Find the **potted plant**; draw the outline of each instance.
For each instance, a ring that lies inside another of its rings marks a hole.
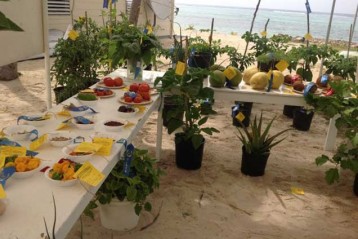
[[[327,74],[332,74],[335,76],[339,76],[345,79],[351,78],[354,82],[355,80],[355,76],[357,64],[357,57],[355,57],[347,58],[337,53],[332,55],[327,59],[323,62],[324,66],[327,68],[326,73]]]
[[[160,43],[156,37],[150,30],[138,27],[130,23],[127,17],[123,14],[120,14],[122,18],[120,22],[116,22],[112,27],[112,35],[110,41],[110,51],[108,57],[112,60],[111,62],[112,66],[121,66],[126,65],[128,70],[127,71],[127,76],[129,79],[140,80],[142,79],[142,65],[148,65],[155,60],[157,54],[159,53],[158,50],[161,46]]]
[[[154,191],[154,189],[159,187],[159,179],[163,172],[155,167],[156,160],[150,157],[147,150],[135,149],[133,154],[133,158],[130,164],[129,174],[126,173],[125,161],[121,160],[117,163],[97,192],[93,199],[85,209],[85,214],[93,218],[94,216],[92,209],[100,207],[100,216],[102,225],[108,229],[119,230],[127,230],[135,227],[139,219],[139,215],[143,208],[148,211],[152,209],[151,203],[147,201],[147,197]]]
[[[242,150],[243,154],[242,155],[241,172],[246,175],[253,176],[260,176],[264,175],[267,161],[269,157],[271,149],[276,145],[283,141],[285,137],[275,141],[275,139],[290,129],[286,129],[279,132],[272,136],[269,135],[269,132],[275,117],[268,123],[266,127],[263,127],[262,122],[262,112],[259,119],[255,116],[254,120],[251,122],[249,127],[247,128],[243,126],[242,128],[237,128],[239,132],[238,136],[243,145]]]
[[[205,139],[202,133],[205,133],[211,135],[215,132],[220,132],[216,129],[211,127],[202,127],[208,121],[208,116],[204,116],[199,106],[200,104],[200,100],[207,99],[212,100],[214,95],[213,90],[207,87],[203,87],[203,79],[209,72],[208,70],[199,68],[189,68],[188,72],[181,75],[176,74],[174,69],[170,69],[165,73],[163,77],[158,77],[155,81],[154,85],[156,86],[160,83],[159,91],[164,94],[177,95],[176,99],[181,102],[176,108],[169,110],[164,119],[168,122],[168,133],[170,134],[179,129],[182,131],[175,134],[176,161],[176,165],[180,168],[192,170],[199,169],[201,166]],[[174,116],[180,111],[184,112],[184,117],[180,118]]]
[[[356,98],[358,94],[358,85],[352,81],[349,80],[345,81],[339,81],[330,83],[334,91],[333,95],[325,97],[320,97],[316,95],[310,94],[305,97],[306,102],[314,107],[316,111],[323,113],[326,116],[330,118],[338,116],[335,124],[339,132],[343,133],[345,138],[338,147],[338,149],[332,157],[326,155],[322,155],[316,158],[316,165],[322,165],[328,163],[326,162],[332,163],[334,167],[327,170],[325,174],[325,178],[328,184],[332,184],[339,181],[340,177],[340,173],[339,168],[346,169],[352,171],[355,176],[353,187],[353,191],[357,197],[358,195],[358,136],[358,99]]]
[[[98,35],[99,29],[94,21],[90,18],[84,17],[86,18],[80,18],[76,20],[72,30],[68,33],[68,38],[64,39],[59,39],[54,51],[56,58],[51,68],[51,80],[56,79],[56,86],[54,90],[56,95],[56,102],[59,103],[79,92],[79,91],[87,88],[97,82],[97,70],[99,66],[99,60],[101,53],[101,44]]]
[[[218,54],[222,52],[221,47],[220,48],[221,41],[219,40],[215,40],[211,42],[210,43],[205,40],[199,36],[191,38],[189,38],[189,51],[190,55],[188,61],[188,65],[191,67],[197,67],[207,69],[216,62],[216,61]]]

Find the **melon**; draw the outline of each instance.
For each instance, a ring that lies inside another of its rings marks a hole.
[[[209,81],[211,86],[217,88],[219,88],[224,87],[226,79],[226,78],[223,72],[219,70],[214,70],[213,73],[210,77]]]
[[[272,87],[270,88],[274,89],[278,89],[284,82],[284,76],[281,72],[277,70],[273,70],[273,78]]]
[[[243,75],[243,79],[246,84],[250,84],[250,80],[251,78],[254,74],[259,72],[258,68],[255,66],[251,66],[253,67],[250,67],[244,70]]]
[[[266,72],[258,72],[253,75],[250,80],[250,84],[252,88],[252,89],[263,90],[267,86],[269,78]]]

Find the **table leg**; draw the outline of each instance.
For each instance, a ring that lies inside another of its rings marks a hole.
[[[163,122],[162,115],[164,103],[164,98],[161,94],[160,98],[160,102],[159,105],[157,121],[157,134],[156,151],[156,158],[159,162],[161,157],[162,141],[162,136]]]
[[[335,150],[335,144],[337,133],[337,129],[335,125],[336,121],[336,120],[339,116],[339,114],[338,114],[331,118],[329,123],[328,130],[326,137],[324,148],[324,150],[329,151],[331,151]]]

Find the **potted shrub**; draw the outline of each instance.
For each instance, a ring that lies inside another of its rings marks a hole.
[[[158,77],[155,81],[155,87],[160,83],[159,91],[165,94],[176,95],[180,104],[174,109],[169,110],[165,116],[164,120],[168,122],[168,133],[170,134],[179,129],[182,131],[175,134],[176,161],[176,165],[180,168],[192,170],[199,169],[201,166],[205,139],[202,133],[205,133],[210,135],[215,132],[220,132],[216,129],[211,127],[202,127],[208,121],[208,116],[204,116],[199,106],[200,104],[200,100],[206,99],[213,100],[214,91],[207,87],[203,87],[203,80],[206,75],[209,74],[209,71],[201,68],[189,68],[189,71],[183,75],[175,74],[175,70],[170,69],[165,73],[163,77]],[[174,116],[180,111],[184,112],[184,117],[180,118]]]
[[[51,80],[56,79],[56,86],[54,90],[56,95],[56,102],[59,103],[79,92],[79,91],[87,88],[97,82],[97,70],[99,66],[99,60],[101,53],[101,44],[98,35],[99,29],[94,21],[90,18],[80,18],[76,20],[72,30],[70,31],[67,39],[59,39],[54,51],[56,58],[51,68]]]
[[[207,69],[216,62],[217,57],[220,52],[221,54],[220,40],[215,40],[211,42],[210,43],[205,40],[199,36],[198,37],[190,38],[188,39],[189,45],[189,51],[190,55],[188,61],[188,65],[191,67],[195,67]]]
[[[331,82],[331,86],[334,90],[334,94],[328,97],[320,97],[316,95],[310,94],[305,97],[306,102],[314,107],[316,111],[321,113],[330,118],[337,116],[336,122],[336,126],[339,132],[343,133],[345,137],[332,157],[323,154],[315,159],[317,165],[322,165],[328,162],[333,164],[334,167],[327,170],[325,174],[325,178],[328,184],[332,184],[340,180],[339,168],[346,169],[352,171],[355,176],[353,187],[353,192],[358,196],[358,137],[358,99],[356,98],[358,94],[358,85],[352,81],[348,80],[346,81]]]
[[[269,135],[269,132],[275,117],[269,122],[265,128],[263,128],[262,121],[262,112],[259,119],[255,116],[254,120],[251,122],[249,127],[247,128],[243,126],[242,128],[237,128],[239,132],[238,136],[243,145],[242,150],[243,154],[242,155],[241,172],[246,175],[253,176],[260,176],[264,175],[267,161],[270,155],[270,151],[274,146],[278,144],[284,140],[284,138],[275,141],[275,139],[290,129],[287,129],[279,132],[272,136]]]
[[[119,230],[127,230],[135,227],[139,219],[139,215],[143,208],[149,212],[151,209],[151,204],[147,201],[147,197],[154,191],[154,189],[159,187],[159,177],[164,173],[155,167],[156,160],[151,158],[146,150],[134,149],[133,158],[130,164],[129,176],[127,175],[124,169],[125,161],[120,159],[99,189],[94,197],[85,210],[85,214],[93,218],[94,216],[92,209],[100,207],[100,216],[102,225],[108,229]]]
[[[323,64],[327,68],[326,73],[327,74],[332,74],[335,76],[339,76],[345,79],[351,78],[354,82],[355,80],[355,76],[357,64],[357,57],[347,58],[343,56],[336,53],[326,60],[325,60]]]
[[[118,66],[127,66],[127,78],[137,80],[142,80],[142,68],[143,64],[148,66],[152,62],[155,60],[156,56],[159,52],[158,50],[161,46],[160,43],[154,34],[146,29],[138,27],[130,23],[126,16],[123,14],[121,14],[122,20],[112,25],[112,36],[111,36],[109,49],[110,49],[108,57],[112,60],[111,63],[113,67]]]

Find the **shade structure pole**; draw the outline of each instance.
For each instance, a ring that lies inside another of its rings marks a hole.
[[[328,26],[327,31],[325,42],[326,47],[327,46],[329,39],[330,35],[331,25],[334,13],[335,6],[336,0],[333,0],[331,11],[330,18]],[[319,74],[320,77],[322,75],[324,59],[321,59],[321,64]]]
[[[356,21],[358,10],[358,4],[357,7],[353,23],[353,25],[351,25],[349,39],[347,54],[347,58],[349,58],[349,55],[351,44],[354,34],[355,27]]]
[[[48,1],[46,0],[42,0],[42,18],[43,38],[43,47],[45,66],[45,76],[46,94],[47,98],[46,103],[47,109],[51,109],[52,107],[51,85],[50,74],[50,63],[49,50],[48,29]]]

